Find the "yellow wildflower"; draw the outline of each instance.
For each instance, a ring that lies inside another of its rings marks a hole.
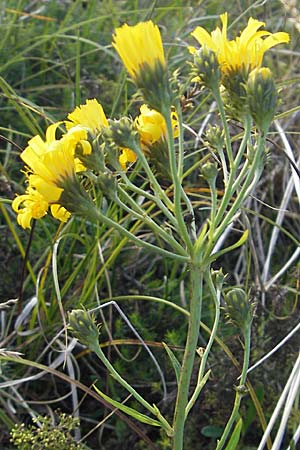
[[[112,44],[121,58],[129,74],[137,86],[142,90],[145,100],[153,107],[161,111],[164,106],[169,106],[170,98],[167,70],[162,41],[159,29],[152,21],[138,23],[132,27],[126,24],[115,30]]]
[[[17,214],[17,220],[18,224],[24,228],[31,228],[31,219],[39,219],[44,216],[47,212],[49,206],[47,200],[36,190],[29,186],[26,191],[25,194],[16,196],[12,203],[12,208]]]
[[[36,136],[28,142],[28,147],[22,152],[21,157],[29,169],[29,184],[39,191],[49,203],[57,203],[64,188],[64,182],[75,179],[75,175],[76,167],[74,155],[74,146],[72,141],[65,138],[59,140],[52,144],[50,149],[45,148],[45,144],[39,136]]]
[[[267,50],[281,43],[285,43],[289,42],[289,35],[284,32],[278,32],[273,34],[265,30],[259,30],[266,24],[252,18],[249,19],[246,27],[236,39],[230,41],[227,37],[227,32],[228,14],[225,13],[220,16],[222,24],[222,30],[218,27],[210,34],[202,27],[198,27],[190,34],[199,42],[201,46],[205,46],[216,54],[223,76],[230,76],[238,72],[242,72],[247,77],[250,71],[261,66],[264,54]],[[196,48],[190,47],[191,53],[196,53]]]
[[[108,122],[105,114],[101,104],[95,99],[87,100],[86,101],[85,105],[81,105],[75,108],[75,110],[67,116],[68,120],[65,123],[67,130],[71,130],[72,128],[77,126],[81,127],[94,134],[100,131],[104,127],[108,127]]]
[[[166,65],[160,32],[158,26],[151,21],[146,22],[141,22],[134,26],[129,26],[125,24],[121,27],[116,29],[113,38],[114,40],[112,44],[119,54],[125,66],[133,80],[141,76],[147,65],[154,72],[158,63],[165,68]]]
[[[140,109],[141,114],[136,118],[136,126],[139,133],[141,142],[143,146],[150,147],[157,142],[161,140],[165,140],[167,132],[166,127],[166,123],[164,117],[157,111],[153,109],[150,109],[147,105],[143,104]],[[172,111],[172,123],[173,127],[174,137],[178,137],[178,118],[176,113]]]

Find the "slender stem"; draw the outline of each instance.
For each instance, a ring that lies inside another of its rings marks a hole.
[[[249,140],[251,136],[251,130],[252,120],[250,114],[247,114],[244,121],[244,131],[243,138],[240,145],[239,149],[234,160],[234,165],[237,170],[244,152],[246,148],[247,142],[249,142]]]
[[[140,239],[121,225],[108,217],[95,207],[95,205],[91,202],[89,208],[87,208],[85,216],[86,217],[95,222],[101,222],[119,231],[121,235],[128,237],[131,240],[135,242],[140,246],[148,249],[167,257],[178,260],[184,262],[190,261],[188,256],[186,256],[177,254],[163,249],[144,240]]]
[[[127,187],[128,187],[134,192],[148,199],[154,203],[162,212],[169,220],[171,224],[175,227],[177,226],[177,222],[175,218],[171,212],[165,205],[161,200],[161,199],[156,196],[155,196],[150,193],[145,191],[132,183],[124,172],[120,172],[120,174]],[[173,210],[173,205],[171,209]]]
[[[262,154],[265,143],[264,137],[260,136],[258,140],[258,144],[250,169],[242,187],[229,211],[226,214],[223,220],[215,231],[214,235],[206,249],[205,258],[209,258],[213,247],[226,228],[230,223],[243,202],[251,192],[255,186],[260,176],[262,168]],[[216,216],[215,222],[217,222],[221,207],[220,208]]]
[[[132,143],[130,148],[138,155],[139,160],[143,167],[146,173],[154,191],[159,198],[160,198],[164,201],[166,206],[171,210],[173,209],[173,205],[172,203],[165,192],[161,187],[152,171],[144,154],[140,147],[135,140],[132,140]]]
[[[230,209],[227,213],[223,221],[220,225],[218,229],[214,238],[216,242],[223,231],[229,224],[244,200],[247,198],[250,193],[254,188],[260,176],[263,167],[261,162],[262,158],[262,154],[265,144],[265,140],[263,137],[259,137],[258,144],[253,161],[247,176],[240,191],[237,195],[235,200],[232,205]]]
[[[115,203],[119,205],[123,209],[138,219],[146,224],[155,232],[176,251],[180,254],[186,255],[186,252],[180,244],[175,240],[171,234],[167,233],[164,229],[151,219],[151,217],[140,207],[136,203],[119,185],[118,190],[123,194],[130,203],[133,206],[134,210],[129,207],[121,201],[117,195],[114,196]]]
[[[219,88],[218,89],[214,89],[213,92],[220,114],[224,131],[225,135],[225,141],[226,151],[229,162],[230,169],[232,172],[233,164],[234,164],[233,159],[233,154],[232,150],[230,134],[228,124],[226,118],[223,101],[222,101],[220,93]]]
[[[237,418],[244,390],[245,390],[245,385],[247,376],[247,372],[249,365],[250,354],[251,332],[251,325],[250,323],[244,333],[244,337],[245,343],[243,366],[239,385],[236,389],[236,393],[235,398],[233,409],[230,417],[227,423],[224,431],[217,445],[216,450],[222,450],[231,430],[234,423]]]
[[[185,421],[185,412],[188,402],[188,398],[190,383],[197,345],[198,339],[201,315],[203,280],[203,274],[197,265],[191,264],[190,270],[191,286],[191,292],[190,313],[187,338],[178,387],[177,397],[176,401],[173,425],[174,434],[172,450],[182,450],[183,446],[184,429]]]
[[[209,231],[209,239],[211,240],[213,237],[214,232],[215,228],[215,221],[217,206],[217,197],[216,182],[215,177],[214,179],[209,181],[211,198],[211,207]]]
[[[181,181],[178,175],[178,172],[176,160],[176,155],[174,142],[173,129],[171,117],[170,112],[170,108],[165,108],[163,112],[164,117],[166,122],[167,131],[167,135],[169,154],[170,169],[173,183],[174,187],[174,210],[175,216],[177,220],[178,226],[178,231],[183,239],[185,243],[190,254],[192,254],[193,250],[193,245],[186,226],[181,206],[181,199],[183,195],[186,199],[186,195],[181,184]],[[182,170],[180,168],[179,172]]]
[[[223,172],[223,178],[225,187],[226,186],[228,185],[228,170],[226,160],[224,153],[223,148],[219,147],[217,150],[220,158]]]
[[[182,186],[182,181],[184,177],[183,171],[184,167],[184,131],[182,115],[182,111],[179,102],[178,102],[176,110],[178,115],[178,125],[179,129],[178,144],[178,166],[177,171],[178,177]],[[195,242],[197,238],[194,213],[193,207],[191,202],[184,189],[181,189],[182,197],[185,202],[188,209],[189,214],[191,214],[192,218],[190,227],[191,229],[191,234],[193,242]]]
[[[178,171],[177,169],[178,176],[180,180],[182,179],[184,163],[184,132],[182,115],[182,111],[179,103],[179,101],[176,109],[178,116],[178,125],[179,129],[178,144]]]
[[[212,346],[214,342],[218,327],[220,315],[220,300],[221,292],[219,289],[215,289],[211,276],[211,271],[207,270],[204,275],[205,280],[209,288],[212,297],[215,304],[215,318],[213,326],[208,343],[202,356],[199,370],[197,384],[195,390],[190,399],[186,408],[186,417],[196,401],[200,393],[203,386],[203,380],[207,359],[209,355]]]
[[[243,138],[235,160],[233,165],[230,169],[230,173],[228,183],[226,187],[225,185],[225,190],[224,195],[222,200],[216,217],[215,226],[216,226],[220,223],[229,203],[230,202],[235,191],[233,188],[234,183],[239,164],[246,147],[246,145],[249,139],[251,130],[251,121],[247,118],[245,122],[245,130]],[[247,160],[245,164],[249,164]]]
[[[97,355],[112,376],[143,406],[152,414],[159,419],[163,428],[170,434],[172,431],[171,427],[165,418],[160,414],[158,409],[153,406],[149,403],[117,372],[113,366],[106,357],[104,353],[99,345],[94,345],[92,349]]]

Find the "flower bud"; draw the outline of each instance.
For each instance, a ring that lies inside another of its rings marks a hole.
[[[114,199],[116,190],[117,181],[115,177],[111,172],[107,171],[100,173],[97,177],[97,181],[103,193],[107,198]]]
[[[83,309],[82,310],[76,309],[78,310],[74,310],[68,314],[69,326],[69,330],[72,332],[73,336],[79,340],[79,342],[85,345],[91,349],[98,347],[98,343],[100,332],[100,326],[96,324],[94,315]]]
[[[258,129],[264,134],[267,132],[275,114],[277,99],[277,93],[275,84],[272,73],[269,68],[261,67],[263,68],[255,69],[249,75],[247,83],[247,98],[249,110]]]
[[[208,125],[205,135],[205,145],[215,150],[223,149],[225,145],[225,134],[223,129],[222,129],[217,125]]]
[[[217,290],[221,291],[226,277],[226,273],[225,276],[221,267],[219,270],[211,270],[211,274],[213,282],[217,289]]]
[[[199,79],[200,83],[203,83],[207,87],[212,90],[216,89],[218,87],[221,77],[221,73],[220,68],[216,54],[205,46],[199,50],[195,52],[194,57],[194,66],[193,75],[195,75],[197,80]]]
[[[225,295],[225,299],[226,307],[225,307],[227,318],[228,316],[229,321],[239,328],[244,331],[251,325],[253,318],[254,305],[250,302],[249,296],[243,289],[239,288],[233,288]]]
[[[207,180],[209,184],[213,184],[217,177],[218,173],[218,169],[216,163],[208,161],[201,167],[201,173],[203,177]]]
[[[135,131],[132,120],[127,117],[124,117],[118,120],[109,120],[109,129],[106,133],[106,137],[110,139],[119,147],[131,148],[133,140],[137,135],[136,129]]]

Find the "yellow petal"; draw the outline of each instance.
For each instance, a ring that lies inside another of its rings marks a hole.
[[[65,208],[58,204],[55,204],[50,206],[52,216],[57,219],[64,223],[68,221],[71,215],[71,213],[65,209]]]
[[[95,99],[87,100],[86,101],[85,105],[81,105],[75,108],[73,112],[67,115],[68,121],[65,122],[67,130],[70,130],[73,126],[79,125],[87,129],[92,133],[99,131],[104,127],[108,127],[108,122],[104,112],[101,104]]]

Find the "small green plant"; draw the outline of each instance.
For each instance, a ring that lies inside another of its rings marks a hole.
[[[61,412],[57,412],[57,419],[54,423],[50,416],[38,416],[33,419],[34,424],[26,426],[24,423],[16,424],[11,431],[11,442],[20,450],[58,450],[85,450],[88,448],[82,444],[77,444],[72,436],[72,432],[79,424],[79,419],[73,417]]]

